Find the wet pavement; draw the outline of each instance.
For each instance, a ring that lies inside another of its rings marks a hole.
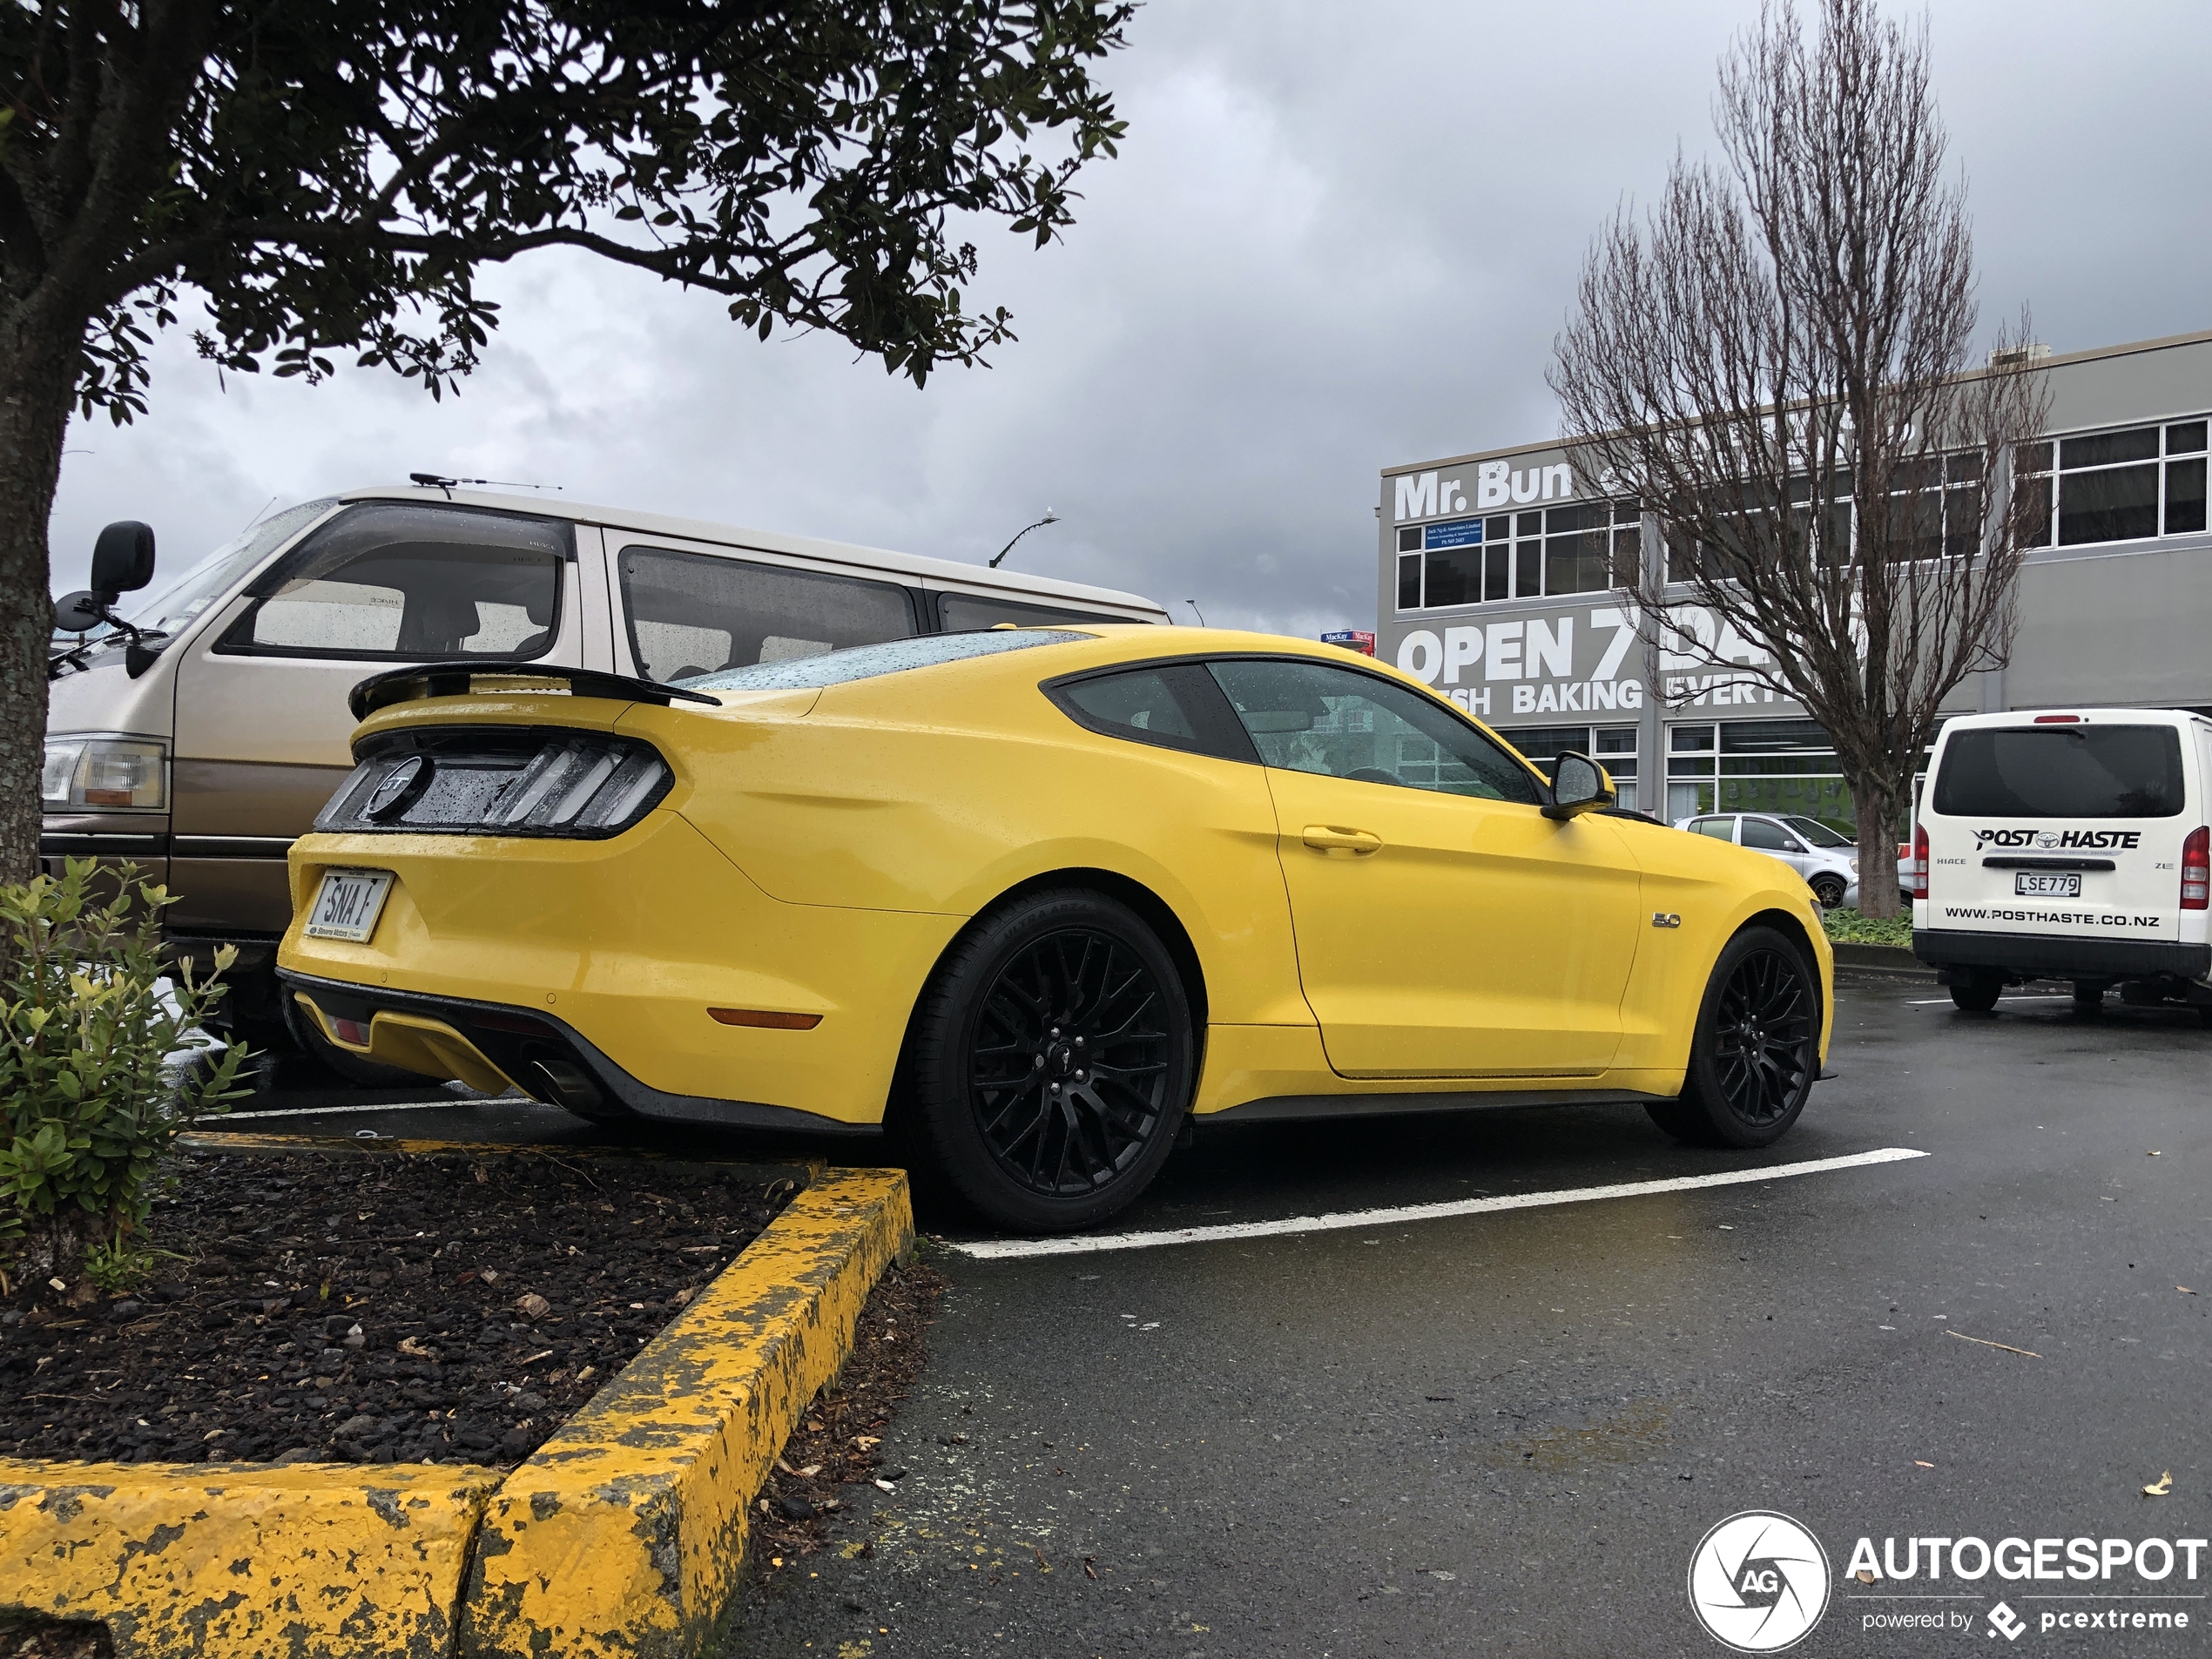
[[[832,1550],[757,1575],[721,1650],[732,1656],[1583,1654],[1726,1652],[1694,1619],[1685,1583],[1700,1539],[1736,1512],[1771,1509],[1804,1523],[1826,1551],[1827,1608],[1796,1651],[1856,1654],[2032,1646],[2172,1654],[2204,1647],[2212,1551],[2155,1581],[2127,1566],[2070,1579],[2054,1545],[2043,1577],[2005,1578],[1947,1550],[1943,1577],[1851,1574],[1860,1537],[1901,1570],[1918,1539],[2201,1539],[2212,1533],[2212,1456],[2203,1404],[2212,1351],[2212,1143],[2205,1086],[2212,1036],[2189,1012],[2121,1008],[2083,1018],[2065,997],[2008,999],[1994,1017],[1960,1015],[1932,985],[1872,980],[1843,988],[1832,1065],[1800,1125],[1763,1165],[1906,1148],[1926,1156],[1748,1184],[1069,1258],[974,1260],[950,1217],[923,1216],[952,1286],[923,1381],[884,1446],[896,1491],[856,1488]],[[1635,1109],[1608,1107],[1203,1132],[1113,1231],[1138,1231],[1684,1177],[1743,1167],[1732,1156],[1674,1147]],[[598,1143],[623,1138],[526,1102],[442,1100],[433,1088],[413,1099],[279,1090],[267,1106],[378,1109],[236,1123],[239,1128]],[[870,1162],[880,1143],[716,1136],[719,1150]],[[1779,1594],[1811,1593],[1786,1569]]]

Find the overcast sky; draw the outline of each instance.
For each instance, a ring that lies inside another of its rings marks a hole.
[[[1623,196],[1652,197],[1676,149],[1709,151],[1714,64],[1757,3],[1344,3],[1342,0],[1152,0],[1103,71],[1130,125],[1121,157],[1085,172],[1077,226],[1043,252],[1003,233],[986,240],[971,307],[1008,306],[1021,337],[987,370],[947,369],[921,393],[829,339],[758,341],[727,320],[718,300],[559,253],[489,274],[507,320],[462,396],[439,405],[383,371],[347,369],[321,388],[213,373],[177,337],[158,351],[151,416],[119,431],[101,419],[73,428],[53,523],[55,587],[80,586],[98,526],[126,516],[156,525],[165,570],[178,570],[276,502],[428,470],[562,485],[565,496],[980,562],[1049,506],[1064,521],[1028,536],[1009,562],[1034,571],[1138,590],[1213,622],[1303,633],[1374,624],[1378,472],[1382,466],[1553,436],[1560,420],[1542,376],[1588,238]],[[2039,337],[2060,352],[2212,327],[2204,64],[2212,59],[2212,11],[2202,5],[1939,0],[1932,17],[1936,83],[1976,219],[1985,318],[2033,304]]]

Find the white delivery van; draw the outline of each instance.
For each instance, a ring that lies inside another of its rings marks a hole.
[[[2128,1001],[2192,1003],[2212,1022],[2212,932],[2208,932],[2208,894],[2212,893],[2212,722],[2186,711],[2109,709],[1964,717],[1949,721],[1940,733],[1920,800],[1909,865],[1915,954],[1937,968],[1960,1008],[1987,1011],[2006,985],[2038,978],[2072,981],[2078,1002],[2093,1008],[2116,984]]]
[[[180,897],[166,916],[171,952],[203,957],[224,941],[240,948],[223,1018],[250,1042],[276,1043],[288,1032],[273,975],[275,948],[290,916],[285,854],[351,768],[349,689],[399,663],[461,660],[580,668],[659,681],[907,636],[1038,622],[1169,623],[1162,607],[1139,596],[964,563],[610,509],[431,486],[364,489],[303,503],[264,519],[165,588],[154,582],[153,534],[141,523],[113,525],[99,538],[91,591],[60,602],[63,627],[83,627],[94,612],[128,618],[82,650],[58,651],[51,664],[41,847],[51,872],[67,853],[133,860]],[[151,588],[161,596],[137,609],[117,604],[124,592]]]

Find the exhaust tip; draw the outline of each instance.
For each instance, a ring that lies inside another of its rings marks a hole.
[[[586,1112],[604,1109],[604,1096],[596,1082],[580,1069],[563,1061],[540,1059],[529,1062],[529,1069],[551,1103],[574,1111]]]

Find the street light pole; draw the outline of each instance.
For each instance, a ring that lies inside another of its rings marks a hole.
[[[1202,627],[1208,626],[1197,601],[1193,598],[1187,598],[1184,603],[1190,605],[1198,618],[1199,624]]]
[[[1023,528],[988,562],[988,568],[996,569],[1018,542],[1032,530],[1058,522],[1058,516],[1049,507],[1043,516],[1039,520]]]

